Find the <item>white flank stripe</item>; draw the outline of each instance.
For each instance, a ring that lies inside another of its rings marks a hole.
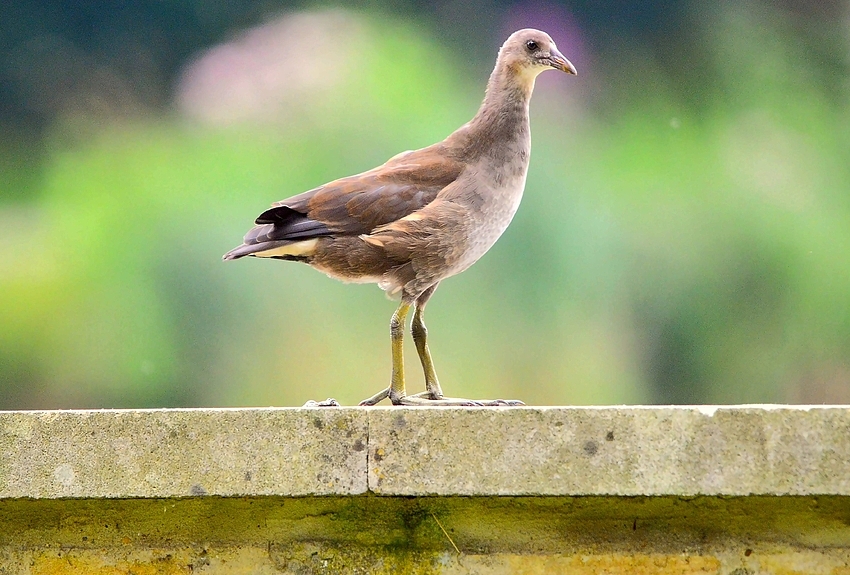
[[[308,256],[314,253],[318,241],[317,237],[312,239],[306,240],[255,253],[251,255],[258,257],[293,256]]]

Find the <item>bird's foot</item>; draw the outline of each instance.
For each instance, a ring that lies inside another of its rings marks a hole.
[[[433,392],[425,391],[402,398],[409,401],[412,397],[417,402],[423,400],[430,403],[416,403],[416,405],[449,405],[472,406],[525,406],[524,402],[517,400],[506,400],[502,399],[488,400],[472,400],[461,398],[452,398],[441,396],[436,396]]]
[[[395,405],[418,406],[460,406],[483,407],[494,407],[521,406],[525,405],[522,401],[497,399],[493,400],[474,400],[462,398],[452,398],[448,397],[432,398],[428,392],[421,393],[400,398],[398,403],[394,403]]]
[[[461,406],[466,407],[478,407],[488,405],[485,401],[473,400],[461,398],[455,398],[443,397],[436,399],[431,397],[430,393],[426,392],[423,394],[417,394],[398,398],[394,405],[429,407]]]
[[[318,402],[314,400],[310,400],[305,403],[303,407],[305,408],[328,407],[340,407],[340,403],[333,398],[327,398],[326,400]]]
[[[401,396],[393,394],[389,388],[388,388],[361,402],[359,406],[372,406],[387,398],[391,400],[393,405],[434,407],[457,406],[473,407],[492,406],[521,406],[525,405],[522,401],[516,400],[505,400],[501,399],[491,400],[472,400],[463,398],[435,397],[432,393],[427,391],[411,395],[407,395]]]

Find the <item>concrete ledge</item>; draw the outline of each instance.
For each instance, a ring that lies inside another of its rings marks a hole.
[[[247,496],[399,495],[490,496],[568,496],[591,495],[642,496],[749,495],[850,495],[850,407],[653,407],[625,408],[462,408],[428,409],[370,408],[62,411],[58,412],[0,412],[0,498],[160,498],[198,495]]]
[[[0,412],[0,451],[6,455],[0,460],[0,498],[152,498],[211,495],[281,495],[285,496],[357,494],[367,492],[367,468],[368,414],[354,409],[197,409],[193,410],[125,410]]]
[[[368,408],[21,412],[0,412],[0,575],[94,574],[374,574],[656,573],[738,575],[850,575],[850,407],[713,407],[420,409]]]
[[[850,494],[850,409],[768,407],[626,408],[528,408],[498,411],[493,409],[467,411],[447,410],[430,414],[422,410],[369,412],[370,456],[369,488],[376,493],[391,495],[739,495],[761,494],[780,495]]]

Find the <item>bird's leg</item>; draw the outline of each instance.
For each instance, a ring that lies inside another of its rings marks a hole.
[[[396,406],[405,395],[403,348],[403,342],[405,323],[406,318],[412,304],[407,298],[403,298],[393,315],[390,323],[392,358],[392,374],[390,387],[361,402],[360,406],[367,406],[374,405],[388,397]]]
[[[394,313],[391,319],[390,326],[391,335],[392,367],[391,384],[389,390],[389,397],[393,404],[398,404],[398,401],[405,396],[406,392],[405,388],[404,371],[403,342],[406,318],[412,304],[403,298],[399,306]]]
[[[424,308],[428,300],[439,284],[435,284],[422,293],[416,301],[414,314],[411,326],[411,332],[420,360],[424,373],[426,392],[418,395],[433,400],[443,399],[443,393],[438,380],[427,343],[427,329],[423,321]]]
[[[512,400],[472,400],[461,398],[452,398],[444,397],[442,390],[438,381],[433,362],[427,343],[427,330],[423,319],[425,305],[435,290],[438,284],[434,284],[418,297],[415,303],[415,310],[411,325],[411,332],[424,372],[426,388],[426,392],[401,397],[397,404],[415,406],[500,406],[523,405],[522,401]]]
[[[413,337],[425,374],[427,392],[411,395],[406,395],[404,376],[403,347],[403,338],[406,318],[414,301],[404,297],[392,317],[391,324],[392,364],[392,375],[390,387],[361,402],[360,406],[372,406],[389,397],[393,405],[416,406],[500,406],[523,405],[522,401],[510,400],[474,400],[444,397],[439,384],[427,344],[427,331],[423,319],[424,308],[425,304],[436,288],[436,284],[424,292],[415,301],[416,307],[411,327]]]

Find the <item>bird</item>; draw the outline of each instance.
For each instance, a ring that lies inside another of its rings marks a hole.
[[[418,150],[401,152],[377,168],[336,180],[275,203],[256,218],[254,227],[246,233],[242,244],[222,256],[225,261],[247,256],[302,262],[342,282],[376,283],[387,295],[400,301],[390,320],[392,369],[389,386],[359,403],[370,407],[388,398],[394,406],[487,406],[524,405],[520,400],[474,400],[444,396],[428,345],[423,312],[441,281],[466,270],[487,252],[509,225],[520,204],[526,182],[531,146],[529,104],[537,75],[551,69],[577,76],[575,66],[559,51],[549,34],[535,29],[522,29],[511,34],[500,48],[481,106],[473,118],[442,141]],[[406,393],[402,347],[407,317],[413,309],[410,332],[424,372],[426,391],[415,394]],[[317,405],[336,405],[329,399]]]

